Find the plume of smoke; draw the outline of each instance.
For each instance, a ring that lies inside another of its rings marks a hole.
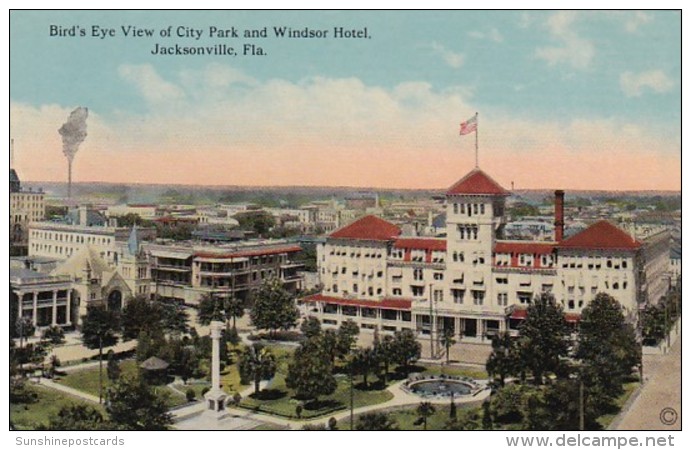
[[[71,162],[78,150],[80,144],[83,142],[87,135],[87,131],[86,120],[88,116],[88,109],[84,107],[79,107],[70,113],[70,115],[67,120],[58,131],[62,137],[63,151],[69,162]]]

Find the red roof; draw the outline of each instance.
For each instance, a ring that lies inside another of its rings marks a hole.
[[[368,215],[359,219],[352,223],[335,231],[328,236],[332,238],[387,241],[396,239],[401,233],[401,229],[397,226],[378,217],[372,215]]]
[[[195,253],[196,257],[220,259],[229,259],[242,257],[265,256],[284,253],[289,253],[302,251],[301,247],[297,245],[289,245],[291,246],[275,247],[264,249],[257,249],[241,251],[236,251],[227,253],[199,252]]]
[[[454,184],[447,192],[446,195],[464,194],[479,195],[510,195],[510,193],[502,187],[488,175],[478,168],[476,168]]]
[[[319,302],[335,304],[346,306],[352,306],[384,309],[411,310],[412,300],[386,298],[380,300],[347,299],[322,295],[323,294],[316,294],[302,298],[301,300],[307,302]]]
[[[497,241],[494,249],[495,253],[502,253],[531,254],[550,254],[554,249],[555,245],[551,243],[531,242],[505,242]]]
[[[446,239],[435,239],[413,238],[400,238],[395,241],[394,248],[403,249],[423,250],[440,251],[446,251]]]
[[[627,250],[635,250],[641,247],[641,243],[635,240],[632,236],[606,220],[602,220],[592,225],[586,229],[569,238],[562,241],[558,244],[558,248],[571,249],[594,249]]]

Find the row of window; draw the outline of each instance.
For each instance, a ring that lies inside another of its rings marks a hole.
[[[478,240],[478,225],[457,225],[458,239],[463,240]]]
[[[108,245],[112,243],[112,238],[108,237],[76,235],[72,233],[63,233],[39,231],[33,231],[31,237],[35,239],[42,239],[60,242],[80,243],[97,244]]]
[[[485,215],[485,204],[483,203],[478,204],[476,203],[471,204],[461,203],[453,203],[453,210],[454,214],[465,214],[469,217],[472,217],[474,215]]]
[[[602,269],[603,263],[600,258],[593,262],[591,257],[586,264],[583,259],[577,258],[569,258],[562,262],[562,268],[576,268],[580,269],[586,267],[590,270],[597,270]],[[612,269],[628,269],[628,263],[626,259],[617,259],[607,258],[604,262],[604,267]]]
[[[355,251],[351,250],[349,254],[348,251],[336,248],[331,250],[329,254],[333,256],[348,256],[352,258],[359,258],[363,256],[366,258],[374,258],[381,259],[384,252],[367,252],[363,253],[361,250]]]

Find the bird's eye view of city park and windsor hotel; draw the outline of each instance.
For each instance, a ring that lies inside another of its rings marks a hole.
[[[672,10],[570,11],[148,11],[12,10],[10,18],[9,160],[9,428],[22,446],[57,431],[200,430],[430,430],[513,432],[520,430],[607,433],[611,430],[656,431],[653,445],[672,445],[681,421],[681,12]]]

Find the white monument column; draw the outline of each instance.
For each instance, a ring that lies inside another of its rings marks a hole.
[[[210,325],[210,336],[212,340],[211,382],[211,389],[204,395],[207,403],[207,408],[206,413],[220,419],[224,418],[227,414],[225,407],[225,400],[227,396],[220,386],[220,344],[221,333],[224,327],[223,323],[219,321],[213,321]]]

